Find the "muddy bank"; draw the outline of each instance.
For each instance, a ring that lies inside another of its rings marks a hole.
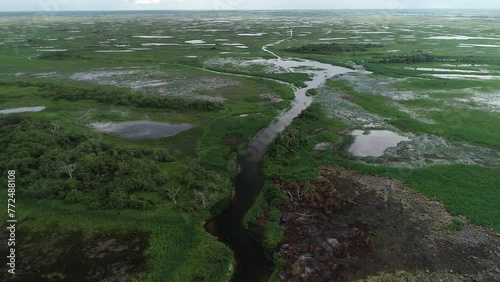
[[[364,175],[337,167],[325,167],[320,169],[320,175],[317,181],[307,185],[294,183],[285,184],[275,180],[292,201],[280,206],[282,213],[281,224],[286,227],[285,239],[278,253],[287,261],[279,276],[282,281],[353,281],[363,279],[367,281],[500,281],[500,237],[494,232],[465,223],[464,227],[458,231],[449,231],[453,217],[444,210],[442,204],[425,198],[399,183],[385,178]]]

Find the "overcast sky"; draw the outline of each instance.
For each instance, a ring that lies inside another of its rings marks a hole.
[[[465,8],[472,9],[500,9],[500,1],[494,0],[346,0],[229,0],[84,0],[0,0],[0,11],[43,11],[52,12],[68,10],[159,10],[192,9],[198,10],[239,9],[429,9],[444,8],[461,9]]]

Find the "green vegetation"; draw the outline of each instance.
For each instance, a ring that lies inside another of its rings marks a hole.
[[[0,139],[2,146],[0,157],[0,170],[5,171],[13,169],[22,176],[19,181],[18,193],[22,198],[45,199],[60,199],[70,204],[83,203],[93,209],[109,208],[120,209],[126,208],[139,209],[149,209],[155,206],[155,202],[133,195],[139,192],[151,192],[165,184],[168,176],[161,174],[155,163],[170,162],[174,160],[174,156],[166,150],[142,149],[129,149],[117,148],[111,144],[102,142],[88,136],[68,133],[63,129],[59,129],[57,125],[46,122],[14,115],[0,119]]]
[[[443,56],[438,56],[421,50],[417,50],[410,53],[411,54],[393,55],[387,55],[378,61],[381,63],[396,64],[414,64],[419,63],[442,62],[455,62],[474,63],[478,61],[477,57],[470,56],[464,57],[457,57],[455,58]]]
[[[264,79],[266,78],[280,81],[293,84],[295,86],[300,87],[304,87],[306,86],[305,82],[311,79],[307,73],[271,73],[259,72],[241,71],[233,69],[211,68],[206,68],[209,70],[221,72],[225,73],[229,73],[241,75],[246,75],[256,77],[260,77]]]
[[[348,52],[352,53],[355,52],[362,52],[374,47],[381,47],[380,45],[372,44],[373,43],[360,44],[348,43],[350,44],[342,43],[324,43],[320,44],[306,44],[299,47],[288,47],[282,51],[297,53],[314,54],[326,54]]]
[[[91,60],[92,58],[79,55],[75,54],[71,52],[46,52],[48,53],[44,53],[40,54],[37,58],[39,59],[46,60],[75,60],[73,59],[79,60],[77,59],[84,60]]]
[[[252,207],[245,216],[245,224],[247,225],[264,216],[268,221],[264,228],[264,235],[263,246],[267,256],[272,257],[276,265],[275,272],[271,281],[277,281],[277,272],[284,263],[282,259],[274,254],[280,246],[284,236],[284,229],[280,226],[281,216],[278,206],[289,199],[281,190],[279,185],[273,184],[273,179],[280,179],[285,182],[303,181],[314,180],[317,176],[317,162],[329,157],[329,152],[311,152],[315,144],[322,142],[332,142],[336,141],[335,132],[339,129],[340,123],[328,118],[321,108],[319,104],[312,104],[308,109],[304,110],[284,132],[278,135],[269,148],[264,160],[264,169],[266,180],[263,190]],[[317,128],[317,124],[322,124],[322,128]]]
[[[325,118],[323,111],[318,104],[313,104],[301,117],[294,121],[291,127],[281,134],[283,137],[277,138],[270,148],[270,152],[265,159],[265,172],[270,178],[279,177],[285,181],[300,181],[304,182],[314,180],[317,175],[316,168],[323,165],[338,165],[343,166],[367,173],[390,177],[399,180],[412,187],[429,197],[438,199],[444,203],[448,211],[455,215],[465,215],[472,223],[487,226],[500,232],[500,216],[498,206],[500,199],[500,181],[498,168],[490,168],[477,165],[444,165],[413,169],[405,168],[399,168],[361,164],[351,160],[341,159],[332,155],[330,151],[326,152],[311,152],[313,144],[317,142],[338,142],[332,132],[337,132],[343,127],[338,123],[331,123],[332,119]],[[282,145],[282,140],[288,140],[293,131],[296,140],[309,144],[289,151],[279,149]],[[317,135],[310,134],[312,129],[323,130],[323,134]],[[251,211],[250,217],[255,217],[256,211]],[[297,127],[305,130],[296,131]],[[324,122],[330,119],[330,124]],[[258,200],[261,206],[265,205]]]
[[[318,93],[317,89],[309,89],[308,91],[307,89],[306,95],[309,96],[316,96]]]
[[[322,152],[312,152],[313,145],[322,142],[332,142],[336,147],[340,146],[338,133],[346,126],[336,120],[327,117],[320,104],[313,104],[296,119],[291,126],[278,136],[272,144],[264,160],[264,171],[267,178],[265,187],[254,206],[247,214],[245,220],[247,225],[259,218],[264,217],[270,221],[266,224],[264,245],[268,252],[276,251],[280,244],[277,240],[282,237],[279,229],[280,215],[278,205],[288,199],[277,185],[270,184],[277,178],[286,183],[307,183],[318,178],[317,168],[321,166],[336,165],[354,169],[362,173],[372,174],[396,179],[414,188],[429,198],[434,198],[444,203],[447,210],[452,214],[465,216],[471,223],[489,227],[500,233],[500,215],[498,205],[500,201],[500,168],[489,168],[476,165],[444,165],[413,169],[370,165],[364,164],[335,155],[329,150]],[[465,224],[456,218],[448,228],[452,230],[461,230]],[[276,266],[273,277],[275,278],[284,261],[278,256],[274,258]]]
[[[488,17],[453,18],[394,14],[382,29],[370,27],[381,20],[381,15],[368,13],[298,12],[285,21],[266,21],[255,13],[229,14],[231,27],[207,19],[219,18],[221,14],[210,12],[197,13],[195,18],[185,12],[139,15],[115,13],[101,17],[88,14],[72,15],[61,13],[54,17],[0,16],[0,63],[0,108],[47,106],[43,112],[0,116],[0,167],[4,176],[6,169],[16,169],[18,178],[18,206],[22,227],[19,231],[26,243],[20,247],[33,273],[39,272],[49,279],[79,280],[67,273],[90,275],[89,270],[101,271],[98,265],[120,265],[114,271],[124,273],[123,281],[228,281],[234,264],[230,250],[202,229],[206,220],[218,214],[233,194],[231,180],[238,171],[236,159],[250,139],[282,110],[288,108],[294,96],[290,86],[304,87],[311,76],[299,71],[275,73],[264,65],[227,67],[223,65],[203,69],[209,59],[230,59],[242,62],[257,58],[275,58],[262,50],[262,46],[286,38],[294,25],[293,37],[268,49],[280,56],[311,60],[352,68],[362,66],[374,74],[351,79],[347,75],[332,79],[324,89],[306,91],[318,99],[327,92],[368,114],[375,115],[389,127],[417,135],[426,134],[442,138],[451,144],[475,145],[493,150],[500,150],[498,107],[494,105],[500,83],[496,78],[500,72],[497,42],[490,34],[498,25]],[[314,103],[274,141],[264,159],[265,186],[255,205],[246,215],[246,224],[266,216],[263,245],[270,258],[280,245],[284,235],[278,205],[288,199],[273,181],[307,184],[317,178],[317,166],[337,165],[402,181],[428,197],[438,199],[455,216],[449,230],[460,230],[466,222],[485,226],[500,232],[500,184],[498,167],[464,164],[460,158],[451,161],[424,156],[427,161],[422,167],[394,167],[377,158],[371,165],[344,152],[353,137],[346,133],[363,123],[344,124]],[[94,122],[146,120],[195,124],[195,128],[168,138],[128,140],[92,131],[88,125]],[[116,250],[129,245],[134,266],[125,264],[132,258],[122,253],[100,256],[85,249],[81,245],[97,248],[109,245]],[[273,257],[277,267],[270,281],[279,281],[278,269],[286,263],[281,257]],[[469,34],[475,29],[477,38],[447,40],[457,34]],[[263,33],[260,37],[239,35],[236,31],[248,30]],[[202,39],[212,46],[190,44],[185,41]],[[432,31],[443,36],[433,37],[422,21],[434,26]],[[320,142],[332,146],[324,151],[314,149]],[[187,17],[195,28],[186,29]],[[371,76],[370,84],[358,85]],[[5,202],[7,196],[3,193],[0,200]],[[304,19],[312,24],[304,27]],[[68,256],[60,254],[63,247]],[[391,96],[391,91],[402,95]]]
[[[194,275],[204,280],[220,279],[227,276],[227,265],[232,262],[231,253],[221,244],[216,241],[198,227],[207,219],[217,213],[231,194],[231,184],[225,175],[205,169],[193,161],[183,165],[172,152],[155,147],[118,146],[98,139],[95,133],[76,134],[43,120],[10,114],[0,120],[2,152],[0,164],[3,172],[14,168],[19,177],[17,183],[17,197],[22,200],[21,205],[25,219],[19,219],[31,224],[23,229],[26,234],[36,234],[54,222],[58,222],[61,236],[75,232],[84,232],[85,240],[95,240],[96,232],[105,232],[113,240],[122,228],[153,235],[146,253],[148,259],[147,268],[151,281],[162,281],[163,277],[175,275],[168,272],[169,256],[176,252],[177,246],[183,246],[177,259],[189,259],[192,254],[201,265],[206,260],[214,262],[216,268],[201,272],[185,269],[186,273],[175,274],[182,280]],[[165,165],[171,166],[175,161],[181,165],[182,176],[162,169]],[[163,219],[154,226],[145,223],[149,219],[157,222],[159,217]],[[116,224],[109,224],[109,219],[114,217]],[[34,252],[28,259],[37,260]],[[55,254],[53,248],[45,254]],[[183,253],[191,248],[194,253]],[[47,240],[47,249],[52,241]],[[179,271],[176,267],[169,271]],[[191,225],[190,221],[199,223]]]
[[[246,141],[251,139],[255,133],[266,126],[269,122],[269,117],[264,115],[257,115],[252,118],[252,122],[249,124],[247,119],[238,117],[232,118],[221,118],[206,126],[204,130],[204,134],[199,140],[201,150],[199,151],[200,159],[203,163],[209,167],[214,167],[232,172],[236,171],[236,158],[239,147],[243,145]]]
[[[439,93],[435,93],[431,94],[433,98],[447,98],[456,97],[461,98],[466,95],[462,93],[456,93],[456,90],[471,88],[475,88],[480,89],[486,91],[491,91],[498,87],[498,81],[482,81],[460,80],[439,79],[437,78],[431,79],[413,78],[394,84],[398,89],[405,90],[424,91],[429,89],[436,90],[442,90],[447,92]]]
[[[197,100],[189,100],[164,96],[150,95],[142,94],[120,89],[100,87],[83,88],[72,87],[48,84],[43,87],[44,95],[51,97],[55,100],[63,99],[71,101],[82,100],[92,100],[104,103],[131,106],[169,110],[188,111],[217,111],[223,109],[224,106],[222,104],[209,101]]]
[[[464,222],[459,219],[453,217],[452,222],[447,228],[451,231],[458,231],[463,230],[464,226],[465,226]]]
[[[437,122],[434,124],[428,124],[417,120],[413,118],[407,113],[403,112],[396,106],[391,98],[364,92],[358,92],[341,80],[329,81],[328,85],[353,97],[356,103],[368,111],[379,115],[389,120],[388,122],[404,132],[423,133],[427,133],[442,136],[455,141],[462,141],[467,140],[469,143],[500,150],[500,136],[496,132],[500,119],[492,113],[471,109],[459,109],[446,105],[442,102],[426,100],[413,100],[399,102],[410,108],[423,109],[440,106],[438,107],[443,110],[429,113],[429,117]]]
[[[342,128],[342,124],[337,120],[329,119],[319,104],[313,103],[308,109],[304,110],[298,118],[282,133],[278,136],[269,148],[264,161],[264,171],[269,177],[278,176],[286,181],[313,180],[317,177],[317,171],[316,166],[312,165],[319,160],[328,160],[331,154],[327,151],[312,152],[317,143],[334,143],[338,140],[337,135]]]
[[[235,159],[237,152],[256,132],[269,123],[283,104],[287,106],[292,95],[286,87],[271,81],[260,82],[244,78],[242,85],[226,90],[238,93],[227,96],[230,100],[217,110],[207,110],[194,107],[190,100],[181,99],[187,108],[163,107],[154,104],[140,104],[140,99],[179,99],[131,92],[125,89],[108,86],[90,86],[80,83],[68,83],[60,84],[43,80],[21,80],[3,81],[0,91],[3,108],[43,105],[49,108],[43,112],[1,116],[2,148],[1,161],[2,171],[15,168],[20,176],[18,195],[24,214],[29,221],[23,234],[30,238],[40,233],[44,234],[47,225],[59,223],[58,234],[41,247],[48,258],[58,256],[53,246],[70,239],[75,244],[102,244],[96,238],[103,232],[110,241],[120,237],[121,232],[144,234],[145,243],[136,255],[143,258],[135,271],[127,274],[146,281],[164,281],[165,277],[177,281],[224,281],[228,279],[230,266],[234,264],[230,250],[203,230],[203,222],[221,212],[231,197],[233,188],[230,180],[237,170]],[[127,140],[91,131],[86,125],[94,121],[120,121],[146,119],[151,120],[199,123],[195,128],[172,137],[155,139]],[[32,265],[38,269],[52,269],[52,260],[43,263],[37,253],[31,252],[27,259],[41,263]],[[273,93],[286,99],[279,104],[264,103],[261,93]],[[87,263],[86,255],[75,254],[75,258],[83,260],[77,263]],[[255,119],[242,118],[241,114],[255,114]],[[105,95],[126,101],[121,103],[99,95]],[[82,234],[83,241],[74,239],[73,234]],[[73,270],[69,268],[60,268],[62,274]],[[132,237],[126,239],[133,241],[139,237]]]

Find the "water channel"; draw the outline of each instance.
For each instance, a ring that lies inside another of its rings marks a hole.
[[[262,49],[276,58],[272,59],[258,59],[251,61],[257,64],[271,64],[287,72],[308,73],[312,79],[306,82],[306,87],[300,88],[293,87],[295,97],[291,108],[282,113],[268,126],[256,134],[248,144],[245,155],[239,157],[240,172],[235,179],[235,195],[229,207],[217,217],[206,222],[205,227],[207,231],[231,248],[235,256],[236,264],[233,276],[231,281],[240,282],[250,282],[267,281],[272,273],[272,263],[265,258],[262,248],[259,243],[253,239],[243,225],[243,219],[246,213],[254,203],[263,187],[264,181],[258,165],[268,147],[277,135],[281,132],[304,110],[312,104],[312,98],[306,95],[307,90],[321,87],[328,79],[341,74],[355,71],[347,68],[335,66],[314,61],[289,58],[284,59],[267,49],[271,46],[275,46],[293,37],[293,27],[288,38],[263,46]]]

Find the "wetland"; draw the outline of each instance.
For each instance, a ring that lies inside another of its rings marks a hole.
[[[500,79],[497,28],[500,12],[435,10],[424,11],[317,11],[199,11],[151,11],[58,13],[49,17],[37,17],[28,13],[0,14],[0,172],[16,169],[18,184],[20,257],[16,281],[356,281],[500,281],[500,130]],[[6,265],[1,266],[0,280],[6,280]],[[0,246],[1,254],[8,252],[5,245]],[[3,227],[0,238],[8,236]],[[8,201],[5,192],[0,200]]]

